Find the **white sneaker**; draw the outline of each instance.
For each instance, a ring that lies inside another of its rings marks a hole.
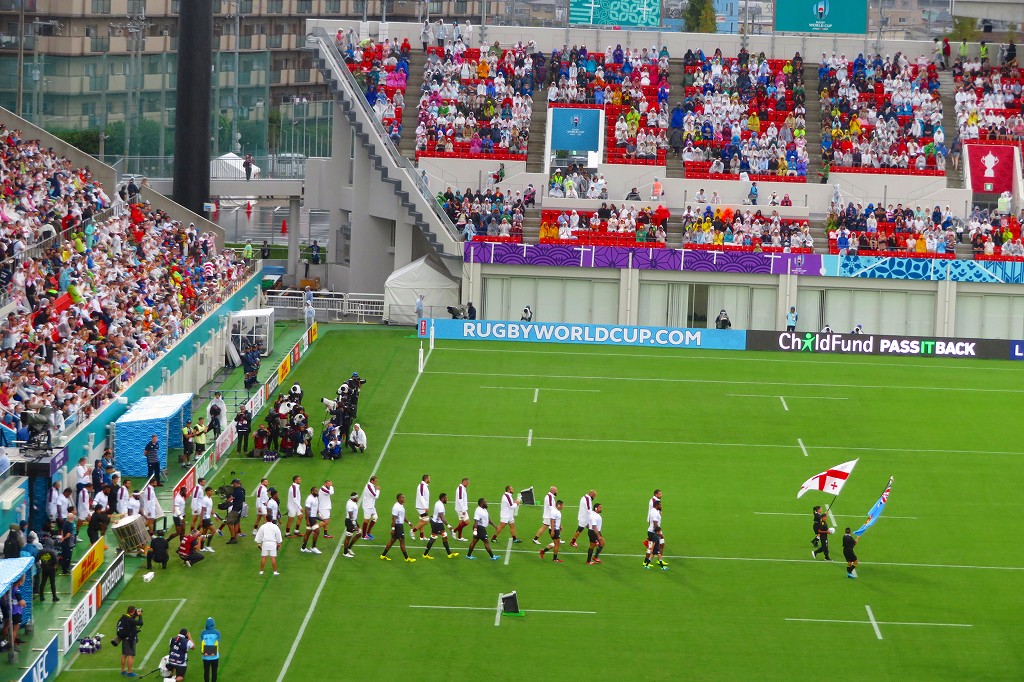
[[[354,558],[355,556],[353,552],[349,550],[345,552],[343,556],[344,556],[348,558]]]
[[[264,571],[262,569],[260,572],[259,570],[259,575],[264,575]]]
[[[273,574],[274,576],[278,576],[281,574],[277,571],[274,571]]]
[[[456,537],[457,541],[467,543],[470,541],[466,538],[462,537]]]
[[[308,553],[311,551],[307,548],[300,548],[300,551],[303,553]]]
[[[315,547],[311,547],[309,551],[312,553],[317,554],[322,554],[321,550]]]

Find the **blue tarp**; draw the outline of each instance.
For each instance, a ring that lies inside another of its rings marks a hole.
[[[35,562],[34,557],[23,557],[0,560],[0,595],[8,592],[21,576],[27,574],[34,568]],[[31,574],[26,580],[21,589],[21,595],[26,604],[22,614],[22,623],[32,622],[32,611],[31,606],[33,601]]]
[[[141,476],[147,474],[147,466],[143,451],[153,434],[158,435],[161,468],[167,468],[167,449],[182,447],[182,428],[187,420],[191,419],[192,405],[192,393],[163,396],[149,396],[139,399],[115,422],[115,452],[118,464],[123,474],[130,476]]]

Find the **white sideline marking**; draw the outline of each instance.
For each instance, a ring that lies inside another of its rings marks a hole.
[[[802,451],[804,456],[807,457],[809,456],[808,451],[803,442],[802,439],[798,438],[798,442],[799,446]]]
[[[768,382],[703,379],[691,379],[659,377],[655,378],[628,376],[595,376],[532,374],[516,374],[458,371],[434,371],[425,373],[437,375],[473,376],[515,378],[519,379],[532,378],[604,381],[634,381],[645,382],[714,384],[748,386],[772,386],[840,388],[880,390],[910,390],[933,391],[949,391],[975,393],[997,393],[1020,394],[1024,393],[1024,389],[983,388],[955,386],[916,386],[894,385],[842,384],[792,382]]]
[[[805,399],[828,400],[850,400],[846,397],[824,396],[793,395],[789,395],[789,399]],[[770,398],[775,396],[764,394],[726,394],[727,397],[737,397],[760,398]],[[778,396],[779,398],[784,400],[784,396]]]
[[[883,637],[878,624],[869,605],[865,605],[866,611],[871,624],[874,630],[877,639],[882,640]]]
[[[751,357],[746,354],[734,353],[718,356],[701,354],[689,351],[685,353],[641,354],[567,351],[522,350],[479,348],[460,346],[446,348],[438,346],[436,350],[464,353],[470,352],[512,354],[592,356],[597,357],[622,357],[634,361],[638,359],[673,360],[688,360],[719,361],[731,363],[740,362],[753,362],[776,363],[798,362],[808,364],[864,366],[891,367],[898,366],[898,363],[890,363],[861,361],[841,362],[810,359],[806,356],[799,356],[799,360],[793,357],[781,358],[769,358]],[[966,365],[952,365],[948,363],[927,363],[914,364],[915,367],[954,370],[968,370],[975,371],[974,367]],[[1007,371],[1017,371],[1013,368],[1001,367],[979,367],[978,370]],[[641,347],[634,347],[630,350],[635,350]]]
[[[886,566],[904,568],[929,568],[952,569],[1007,571],[1015,572],[1024,572],[1024,566],[994,566],[947,564],[909,563],[895,562],[868,562],[861,560],[859,565],[870,566]],[[706,561],[727,561],[806,564],[823,564],[817,560],[781,558],[748,557],[707,556],[685,555],[663,555],[667,559]],[[603,557],[613,557],[635,559],[643,557],[641,552],[632,554],[601,552]],[[512,553],[537,554],[532,550],[522,550],[512,549]],[[383,548],[384,544],[374,544],[360,543],[360,546]],[[563,543],[561,552],[566,551],[567,544]]]
[[[803,513],[789,512],[768,512],[754,511],[754,515],[781,516],[793,516],[806,517],[807,515]],[[884,515],[879,518],[909,520],[917,520],[919,517],[911,516],[902,516]],[[864,518],[863,515],[835,515],[836,518]]]
[[[492,609],[488,607],[456,606],[446,605],[410,605],[409,608],[420,609],[455,610],[470,610],[489,611]],[[596,615],[597,611],[560,610],[542,609],[529,609],[529,613],[547,613],[566,614],[589,615]]]
[[[158,645],[166,646],[167,641],[165,638],[168,628],[172,625],[176,616],[187,601],[186,597],[178,600],[178,605],[173,611],[165,623],[163,628],[157,636],[150,648],[140,663],[140,667],[145,668],[146,664]]]
[[[591,443],[611,443],[656,445],[752,448],[775,448],[784,449],[792,445],[780,444],[707,442],[616,439],[574,438],[562,437],[537,437],[536,440]],[[954,450],[901,448],[897,447],[881,448],[868,447],[813,445],[810,449],[823,450],[844,450],[880,452],[927,453],[958,454],[1012,455],[1021,456],[1023,452],[983,450]],[[398,436],[494,439],[518,440],[522,436],[452,433],[413,432],[397,432]]]
[[[527,441],[527,445],[528,447],[532,446],[533,432],[532,428],[531,430],[530,428],[528,435]]]
[[[97,615],[96,622],[101,623],[122,599],[116,599],[109,602],[105,602]],[[174,602],[179,601],[179,598],[157,598],[153,599],[140,599],[130,600],[134,603],[169,602]],[[79,658],[81,654],[76,650],[69,661],[65,669],[70,671]],[[75,669],[82,671],[101,671],[120,670],[113,668],[103,668],[99,669]],[[60,628],[50,628],[54,631],[60,631]]]
[[[276,682],[283,682],[287,674],[296,652],[334,566],[344,543],[336,543],[336,547],[325,570],[308,608],[297,635],[294,640]],[[418,372],[415,376],[412,384],[402,404],[379,456],[370,475],[375,475],[379,468],[397,431],[398,425],[408,405],[422,373]],[[424,367],[426,367],[433,349],[427,351],[424,361]]]
[[[509,565],[512,552],[513,539],[510,535],[507,545],[506,550],[506,554],[504,560],[504,565]]]
[[[910,626],[951,627],[957,627],[964,628],[973,627],[973,624],[945,623],[907,622],[900,622],[861,620],[823,619],[801,618],[785,618],[784,620],[790,622],[834,623],[857,624],[865,625]],[[877,639],[882,639],[880,635]]]
[[[539,388],[535,388],[534,390],[533,403],[537,403],[538,402],[539,394]]]
[[[789,410],[788,406],[784,397],[780,395],[781,396],[778,396],[783,406],[785,411],[789,411]]]
[[[511,386],[480,386],[481,389],[508,390],[540,390],[538,388]],[[560,388],[544,387],[544,390],[566,392],[584,392],[599,393],[602,391],[595,389],[580,389]]]
[[[500,627],[502,608],[502,604],[500,595],[499,594],[495,615],[495,624],[494,622],[495,627]]]

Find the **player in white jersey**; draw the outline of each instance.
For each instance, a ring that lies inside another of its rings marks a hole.
[[[404,494],[400,493],[396,495],[396,502],[393,506],[391,514],[391,536],[386,546],[380,556],[381,560],[391,561],[387,554],[397,539],[403,555],[407,563],[414,563],[417,559],[410,558],[406,549],[405,536],[405,530],[406,514],[404,506],[405,498]]]
[[[452,552],[448,542],[448,526],[445,515],[445,506],[447,502],[447,493],[441,493],[438,500],[434,506],[433,513],[430,519],[431,529],[431,536],[425,548],[423,556],[426,559],[433,560],[429,553],[437,538],[441,538],[447,557],[451,559],[455,558],[460,554]]]
[[[533,539],[534,544],[541,544],[539,538],[542,533],[547,532],[550,534],[550,521],[552,517],[551,511],[555,508],[557,493],[557,486],[551,486],[548,493],[545,495],[543,503],[542,525],[538,530]]]
[[[265,519],[267,514],[267,504],[270,498],[269,493],[268,478],[262,478],[254,493],[256,504],[256,514],[254,524],[254,533],[259,529],[261,520]]]
[[[593,565],[602,563],[599,556],[604,546],[604,540],[602,532],[603,523],[602,510],[602,504],[596,503],[592,511],[588,528],[588,536],[590,543],[588,550],[588,554],[587,565]]]
[[[206,482],[205,478],[199,478],[191,494],[191,506],[192,518],[190,524],[190,534],[198,527],[201,527],[203,504],[205,494]]]
[[[553,550],[553,557],[552,561],[558,563],[563,563],[563,560],[558,558],[558,553],[561,543],[562,511],[564,504],[562,500],[557,500],[548,514],[548,529],[552,542],[540,550],[539,555],[544,560],[547,550]]]
[[[367,540],[373,540],[374,536],[371,533],[372,529],[378,518],[375,507],[376,501],[380,494],[380,488],[377,476],[371,476],[368,482],[364,487],[361,500],[363,512],[362,539]]]
[[[306,529],[301,548],[301,552],[308,553],[321,554],[321,552],[316,546],[320,531],[320,518],[319,513],[320,503],[319,488],[314,486],[309,489],[309,494],[305,500],[304,509],[306,521]],[[312,533],[312,547],[307,550],[307,544]]]
[[[582,532],[588,528],[590,520],[590,514],[593,510],[593,505],[596,494],[596,490],[591,490],[581,498],[578,513],[578,527],[569,544],[573,547],[577,547],[577,539]]]
[[[415,503],[415,508],[419,519],[416,526],[411,528],[410,536],[413,540],[418,533],[420,541],[424,539],[423,528],[429,523],[430,515],[430,497],[429,490],[430,476],[425,474],[422,478],[421,482],[417,487]]]
[[[211,486],[206,486],[202,500],[201,517],[201,534],[206,538],[201,544],[201,552],[213,553],[216,551],[212,548],[213,528],[213,490]]]
[[[187,488],[183,485],[174,491],[172,507],[172,515],[175,528],[174,532],[166,538],[168,542],[175,537],[184,537],[184,517],[186,501],[188,494]]]
[[[499,519],[500,523],[497,528],[491,539],[492,542],[496,542],[499,534],[507,526],[509,527],[513,543],[522,543],[516,536],[515,523],[515,517],[519,504],[517,500],[514,496],[514,490],[512,486],[507,485],[501,499],[500,514]]]
[[[359,506],[358,501],[360,496],[354,490],[346,503],[345,514],[345,536],[343,546],[344,551],[343,556],[347,558],[352,558],[355,556],[352,548],[357,540],[361,537],[358,521]]]
[[[331,498],[335,491],[331,480],[327,479],[319,489],[318,493],[319,499],[319,515],[323,532],[324,539],[333,539],[334,536],[329,534],[329,525],[332,507],[332,502]]]
[[[459,521],[457,527],[453,530],[457,540],[461,542],[468,542],[468,539],[462,536],[463,529],[470,525],[469,519],[468,500],[468,492],[469,478],[463,478],[460,484],[457,488],[456,496],[454,504],[456,515]]]
[[[304,513],[301,495],[301,476],[296,475],[288,489],[286,501],[288,518],[284,535],[286,538],[293,534],[290,528],[294,519],[296,526],[294,533],[296,537],[302,535],[301,529]]]
[[[479,498],[474,514],[474,527],[473,538],[467,550],[467,559],[474,560],[477,558],[471,555],[478,541],[483,543],[485,548],[492,560],[497,560],[499,557],[492,552],[488,536],[488,527],[496,525],[489,519],[489,512],[487,506],[487,502],[485,498]]]
[[[659,565],[664,570],[668,570],[668,566],[663,560],[662,556],[664,539],[663,531],[661,525],[662,517],[660,500],[653,504],[648,516],[647,549],[643,566],[646,570],[650,568],[652,556],[657,556]]]
[[[660,502],[662,497],[662,493],[660,489],[655,489],[652,496],[649,501],[648,508],[648,514],[653,507],[655,502]]]

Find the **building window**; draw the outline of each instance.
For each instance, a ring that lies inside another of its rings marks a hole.
[[[93,52],[105,52],[109,51],[109,36],[100,37],[94,36],[90,40],[90,50]]]
[[[81,112],[82,116],[92,116],[96,114],[96,102],[83,102],[82,105],[82,110]]]
[[[301,14],[305,14],[312,13],[312,0],[298,0],[297,5],[297,12]]]
[[[342,224],[338,230],[338,237],[336,241],[336,263],[347,266],[351,264],[351,224]]]
[[[240,6],[239,13],[245,15],[251,15],[253,12],[253,0],[240,0],[239,6]]]
[[[273,35],[269,36],[268,35],[267,44],[268,49],[278,49],[282,47],[283,41],[283,37],[280,35]]]
[[[361,14],[366,11],[366,0],[353,0],[353,13]]]
[[[146,12],[146,0],[128,0],[127,10],[129,15],[135,16],[136,15],[144,15]]]
[[[431,15],[440,15],[443,11],[443,2],[435,0],[428,3],[428,10]],[[465,2],[461,3],[465,6],[466,4]]]
[[[341,14],[341,0],[327,0],[326,5],[326,13],[333,14]]]
[[[92,0],[92,14],[110,14],[111,10],[111,0]]]
[[[180,0],[172,0],[171,5],[171,13],[175,15],[180,14]]]
[[[456,0],[454,12],[458,15],[464,15],[468,14],[468,2],[465,0]],[[431,12],[441,13],[441,2],[431,3]],[[437,5],[438,9],[434,10],[432,5]]]
[[[283,14],[283,0],[268,0],[267,9],[268,13],[273,14]]]

